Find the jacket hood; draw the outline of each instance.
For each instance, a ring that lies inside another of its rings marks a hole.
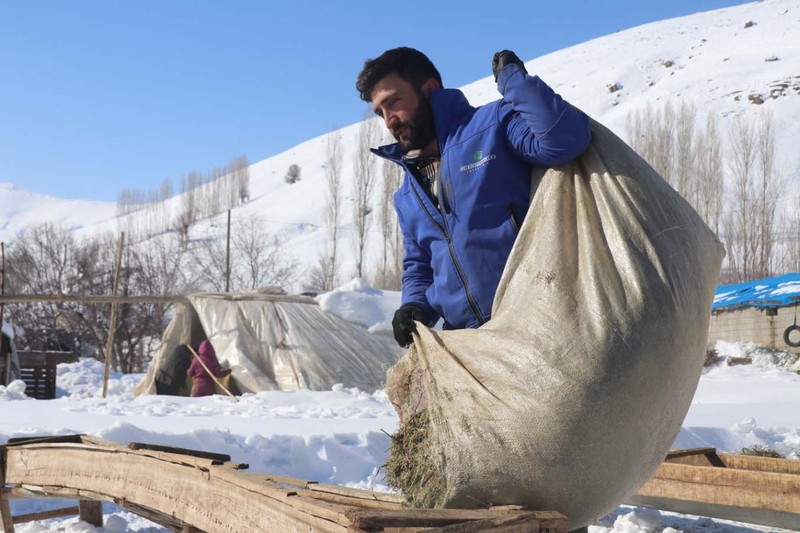
[[[201,342],[201,343],[198,349],[198,355],[205,357],[215,357],[216,355],[213,347],[208,339]]]

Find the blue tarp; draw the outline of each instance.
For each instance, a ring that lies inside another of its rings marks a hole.
[[[712,311],[728,311],[748,307],[763,308],[800,305],[800,273],[790,273],[781,276],[756,280],[738,284],[718,286],[712,306]]]

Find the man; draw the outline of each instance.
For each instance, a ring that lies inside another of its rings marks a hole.
[[[393,318],[394,337],[402,347],[411,344],[416,321],[431,326],[443,317],[445,329],[476,328],[489,320],[496,287],[531,200],[531,166],[547,166],[565,163],[580,155],[590,143],[589,118],[562,98],[536,76],[529,76],[521,60],[507,49],[494,55],[492,68],[502,99],[475,109],[458,89],[444,89],[439,72],[425,55],[414,49],[403,47],[389,50],[376,59],[367,60],[355,83],[360,95],[383,120],[397,142],[372,151],[404,167],[406,178],[394,197],[405,248],[402,283],[402,304]]]

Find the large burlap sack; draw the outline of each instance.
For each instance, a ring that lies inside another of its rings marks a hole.
[[[492,320],[478,330],[434,331],[419,324],[414,344],[389,372],[387,390],[402,416],[388,464],[390,478],[397,482],[397,469],[407,468],[398,484],[414,505],[458,508],[516,504],[539,510],[557,510],[568,516],[570,529],[579,527],[607,513],[633,493],[655,472],[680,429],[702,370],[712,300],[724,253],[721,244],[693,209],[651,167],[610,131],[594,122],[592,146],[573,163],[538,171],[539,185],[504,272],[495,300]]]

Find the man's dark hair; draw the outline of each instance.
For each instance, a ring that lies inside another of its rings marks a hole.
[[[426,80],[430,78],[436,79],[441,87],[443,86],[441,75],[428,57],[418,50],[407,47],[399,47],[387,51],[377,58],[365,61],[364,66],[357,78],[356,87],[362,100],[366,102],[371,102],[371,96],[375,86],[380,80],[391,74],[396,74],[402,79],[412,84],[418,90]]]

